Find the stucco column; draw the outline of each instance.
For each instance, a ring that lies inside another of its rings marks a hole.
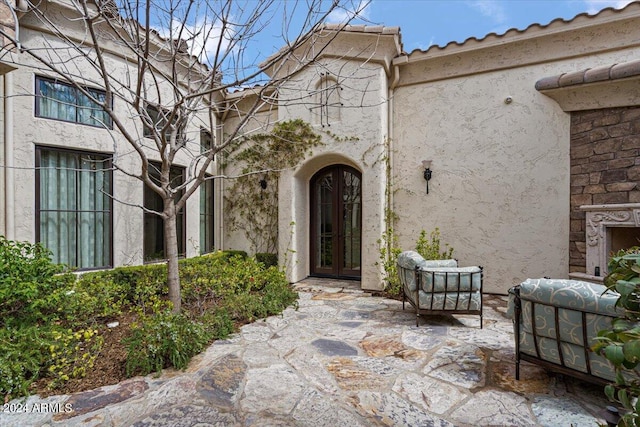
[[[13,92],[13,76],[10,71],[4,75],[4,117],[5,169],[5,228],[4,233],[6,238],[11,240],[15,238],[15,188],[14,165],[14,131],[13,133],[14,121]]]

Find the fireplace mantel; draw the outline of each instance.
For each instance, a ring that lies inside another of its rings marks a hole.
[[[580,274],[582,278],[600,281],[607,273],[607,265],[609,256],[611,251],[610,228],[627,227],[640,227],[640,203],[629,203],[627,204],[587,205],[580,206],[581,210],[586,212],[586,228],[585,232],[586,242],[586,274]]]

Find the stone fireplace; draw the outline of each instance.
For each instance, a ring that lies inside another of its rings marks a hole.
[[[584,280],[601,281],[606,274],[607,259],[612,251],[637,245],[639,235],[637,219],[640,206],[640,106],[571,111],[571,123],[570,220],[569,247],[570,253],[569,268],[570,276]],[[596,276],[596,266],[600,271],[600,276]]]
[[[602,281],[607,272],[607,264],[611,253],[634,246],[640,246],[640,203],[627,203],[623,204],[581,205],[579,209],[585,213],[586,265],[586,273],[570,273],[572,277],[594,281]]]

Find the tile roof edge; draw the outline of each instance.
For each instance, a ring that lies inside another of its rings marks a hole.
[[[518,34],[523,34],[534,28],[544,29],[561,24],[567,25],[583,19],[593,19],[608,14],[617,14],[640,6],[640,1],[634,1],[621,8],[609,7],[605,8],[594,14],[586,12],[581,13],[569,19],[560,18],[556,18],[546,24],[532,23],[523,29],[513,28],[507,29],[504,33],[500,34],[493,32],[487,34],[480,38],[472,36],[461,42],[451,41],[443,46],[437,45],[433,45],[424,50],[422,49],[415,49],[406,55],[409,56],[422,53],[422,54],[434,51],[444,51],[456,47],[464,47],[471,42],[480,43],[484,42],[491,38],[500,39]]]
[[[583,70],[545,77],[539,80],[535,84],[536,90],[541,91],[561,88],[570,86],[607,81],[611,81],[636,76],[640,76],[640,60],[628,61],[630,62],[612,64],[612,65],[589,68]]]
[[[318,27],[319,31],[325,30],[330,31],[339,31],[357,33],[382,34],[385,35],[395,35],[400,33],[400,26],[367,25],[355,25],[347,24],[325,23]]]

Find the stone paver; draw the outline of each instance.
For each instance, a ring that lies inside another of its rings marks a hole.
[[[324,426],[593,426],[602,421],[596,413],[608,404],[600,387],[549,375],[538,366],[523,363],[520,382],[514,380],[514,356],[512,324],[504,315],[506,298],[502,296],[486,296],[484,329],[480,329],[478,316],[438,316],[421,318],[419,327],[415,328],[415,316],[408,307],[403,312],[401,302],[374,296],[355,289],[351,283],[308,279],[295,285],[300,294],[299,309],[289,308],[282,314],[245,326],[230,339],[216,342],[195,358],[185,372],[168,371],[158,378],[153,376],[133,378],[120,384],[75,394],[43,398],[32,396],[19,403],[31,413],[0,413],[0,426]]]

